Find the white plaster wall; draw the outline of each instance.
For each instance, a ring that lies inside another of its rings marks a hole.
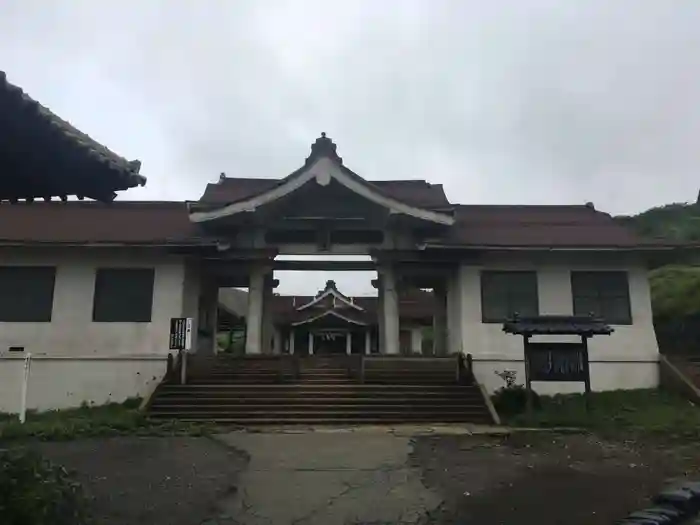
[[[137,396],[144,397],[148,396],[163,377],[167,364],[165,356],[141,357],[128,357],[96,358],[55,358],[51,357],[35,358],[31,360],[27,394],[27,408],[41,411],[74,407],[80,406],[84,401],[89,404],[100,405],[112,402],[122,402],[128,398]],[[20,406],[24,361],[21,357],[6,357],[0,358],[0,412],[17,413]]]
[[[57,266],[52,321],[48,323],[14,323],[0,322],[0,355],[5,354],[9,346],[24,346],[26,351],[36,355],[65,356],[163,355],[168,354],[168,339],[170,318],[183,315],[185,267],[183,258],[144,250],[113,249],[66,248],[61,250],[51,249],[0,249],[0,265],[38,265]],[[148,323],[97,323],[92,321],[94,286],[97,267],[155,267],[155,274],[152,321]]]
[[[462,351],[474,355],[476,378],[491,391],[504,384],[493,372],[506,369],[517,370],[519,382],[524,383],[523,353],[522,337],[503,334],[502,325],[481,323],[480,270],[485,269],[516,270],[534,270],[538,272],[540,314],[573,314],[573,304],[569,272],[576,270],[628,270],[633,325],[614,326],[615,332],[610,336],[595,336],[589,343],[592,388],[596,390],[646,388],[658,386],[658,348],[653,327],[647,269],[642,261],[622,256],[603,256],[585,259],[580,256],[556,256],[551,254],[547,257],[527,257],[523,255],[492,256],[481,266],[462,265],[459,270],[459,283],[461,303],[461,337]],[[534,383],[536,390],[547,393],[579,391],[583,386],[575,383]],[[543,337],[535,340],[547,340]]]

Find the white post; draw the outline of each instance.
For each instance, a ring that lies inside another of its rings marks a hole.
[[[272,354],[281,354],[283,345],[282,340],[282,335],[279,328],[274,327],[273,338],[273,345]]]
[[[422,338],[423,336],[422,331],[422,327],[412,327],[410,332],[411,334],[411,353],[416,354],[422,354]]]
[[[351,355],[352,349],[352,334],[349,330],[346,333],[346,353],[347,355]]]
[[[309,331],[308,336],[308,351],[309,355],[313,355],[314,353],[314,337],[313,332]]]
[[[246,354],[261,354],[262,341],[263,307],[263,297],[265,285],[265,270],[261,268],[252,270],[249,279],[248,309],[246,321]]]
[[[365,332],[365,354],[368,355],[371,353],[371,334],[369,328],[367,328]]]
[[[399,353],[399,320],[398,301],[395,276],[393,268],[389,266],[385,268],[382,274],[381,284],[383,293],[382,302],[382,310],[384,334],[384,353],[394,355]]]
[[[209,316],[210,328],[210,332],[212,335],[212,351],[215,356],[219,352],[218,343],[218,287],[215,287],[211,298],[208,307],[210,310]]]
[[[379,283],[378,288],[377,311],[378,312],[377,319],[377,331],[378,335],[377,340],[377,350],[379,354],[385,354],[385,339],[384,306],[384,294],[381,274],[379,274],[378,283]]]
[[[295,334],[294,329],[291,329],[289,335],[289,354],[292,355],[294,354],[295,344]]]
[[[19,419],[20,423],[24,424],[26,420],[27,400],[28,388],[28,384],[30,373],[31,358],[31,354],[27,353],[24,359],[23,374],[21,389],[20,410],[19,415]]]
[[[264,276],[263,293],[262,319],[261,323],[262,325],[261,332],[262,346],[261,351],[265,354],[269,354],[274,353],[275,340],[275,336],[274,332],[276,328],[273,323],[272,312],[272,304],[274,293],[272,285],[272,274],[268,274]]]

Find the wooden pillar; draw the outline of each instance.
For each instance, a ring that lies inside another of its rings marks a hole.
[[[433,332],[433,354],[437,356],[446,355],[448,346],[447,319],[447,291],[444,283],[434,287],[433,291],[434,297]]]
[[[273,320],[273,316],[272,305],[274,293],[274,288],[278,285],[278,281],[273,278],[273,274],[270,272],[265,275],[264,282],[262,321],[261,335],[262,341],[262,346],[261,351],[265,354],[269,354],[274,353],[275,339],[275,328]]]
[[[249,279],[248,308],[246,323],[246,354],[260,354],[262,351],[262,337],[264,292],[266,271],[262,268],[256,268],[251,273]]]
[[[273,329],[273,343],[272,354],[282,354],[283,346],[283,341],[282,334],[279,328],[275,326]]]
[[[367,327],[365,333],[365,354],[368,355],[371,353],[371,332],[369,327]]]
[[[383,294],[382,299],[382,315],[384,338],[383,344],[384,353],[391,355],[395,355],[399,353],[399,335],[400,331],[399,324],[398,298],[396,282],[396,277],[394,268],[390,266],[386,266],[382,272],[382,277],[380,283]]]
[[[309,331],[308,336],[308,354],[313,356],[314,352],[314,336],[313,332]]]
[[[294,328],[290,328],[289,339],[289,353],[290,355],[294,355],[295,347],[295,332]]]
[[[384,295],[381,283],[381,275],[378,280],[378,291],[377,314],[377,329],[378,333],[377,340],[377,351],[380,355],[385,353],[385,345],[384,347],[385,335],[384,310]]]
[[[422,327],[412,327],[410,330],[411,340],[410,349],[412,354],[422,354],[422,340],[423,338]]]
[[[352,332],[347,330],[346,335],[346,353],[347,355],[351,355],[352,351]]]

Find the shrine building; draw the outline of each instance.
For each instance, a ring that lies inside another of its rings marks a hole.
[[[592,205],[480,205],[451,203],[441,185],[422,180],[366,180],[339,156],[335,142],[322,133],[295,170],[276,178],[219,177],[191,201],[39,202],[0,203],[0,411],[16,411],[23,354],[33,356],[27,406],[43,409],[122,400],[136,395],[147,397],[163,378],[169,353],[168,338],[171,318],[193,318],[193,354],[213,355],[221,351],[222,316],[246,321],[241,351],[247,355],[276,354],[418,354],[431,355],[472,354],[475,379],[489,392],[503,385],[496,373],[514,369],[521,383],[524,372],[522,340],[503,333],[503,322],[514,314],[598,315],[615,328],[612,336],[592,339],[589,350],[592,390],[656,387],[659,381],[659,354],[653,326],[648,277],[649,267],[679,257],[677,245],[641,238]],[[273,271],[289,269],[376,270],[374,298],[352,298],[331,282],[316,295],[303,298],[278,296]],[[116,183],[61,191],[111,200],[114,191],[142,182],[135,165],[112,159],[105,168]],[[278,255],[370,255],[366,262],[279,260]],[[243,312],[225,307],[225,290],[245,288]],[[571,383],[547,383],[543,392],[570,392],[580,387]],[[17,170],[22,163],[5,154],[2,169]],[[81,166],[83,180],[100,163]],[[66,139],[55,139],[58,152]],[[52,168],[37,164],[39,171]]]

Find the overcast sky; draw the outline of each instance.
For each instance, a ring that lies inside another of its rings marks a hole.
[[[443,184],[453,203],[593,203],[611,213],[633,213],[667,202],[695,200],[700,186],[700,0],[287,0],[0,0],[0,69],[35,98],[119,154],[142,160],[148,186],[127,192],[120,199],[198,199],[206,182],[215,181],[222,170],[230,176],[281,178],[299,167],[321,130],[334,139],[347,166],[368,179],[423,179]],[[329,276],[282,277],[282,292],[312,292]],[[369,291],[366,275],[355,287],[348,284],[358,276],[335,277],[354,291]]]

